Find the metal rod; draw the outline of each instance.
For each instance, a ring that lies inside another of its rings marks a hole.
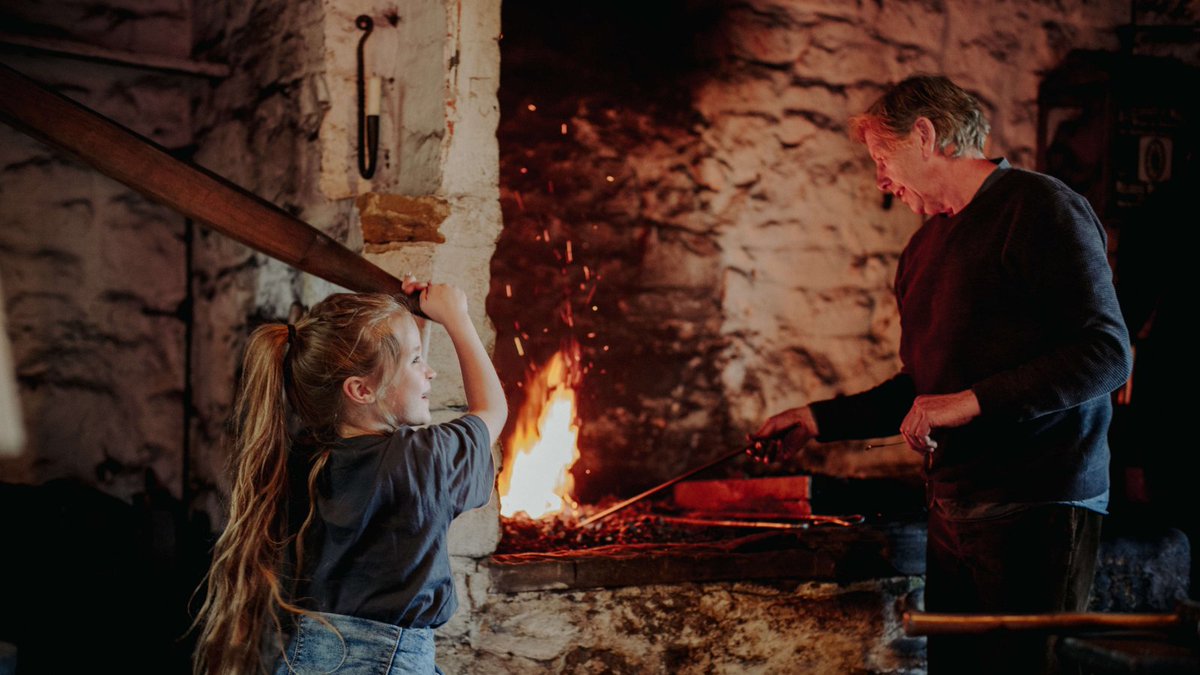
[[[599,521],[623,509],[689,477],[726,461],[745,452],[745,449],[738,449],[696,468],[690,470],[663,483],[589,517],[580,522],[580,526],[586,526]]]
[[[811,525],[807,522],[791,523],[784,523],[765,521],[724,520],[669,516],[660,516],[662,522],[711,527],[723,527],[765,529],[800,530],[807,529]]]
[[[783,523],[771,521],[714,519],[676,516],[658,516],[663,522],[707,526],[730,527],[740,527],[766,529],[806,529],[814,524],[830,524],[845,527],[851,527],[855,524],[863,522],[863,516],[862,515],[836,516],[815,515],[788,517],[798,522]]]

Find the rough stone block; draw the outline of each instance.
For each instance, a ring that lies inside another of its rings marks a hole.
[[[610,590],[492,594],[476,615],[479,629],[471,643],[439,643],[441,663],[459,663],[475,673],[482,663],[492,673],[670,672],[675,673],[750,672],[920,672],[925,654],[897,641],[900,622],[895,610],[896,599],[911,590],[913,583],[905,578],[847,584],[760,583],[661,584]]]
[[[450,206],[445,199],[434,196],[414,197],[369,193],[357,197],[356,202],[361,221],[364,243],[370,249],[385,248],[398,243],[426,241],[443,244],[446,240],[439,228],[450,213]]]

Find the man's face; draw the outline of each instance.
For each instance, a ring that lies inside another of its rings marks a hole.
[[[892,193],[918,215],[932,215],[944,211],[934,189],[936,182],[931,179],[928,163],[922,155],[918,140],[918,134],[915,130],[904,139],[888,141],[876,131],[868,131],[865,135],[866,146],[876,166],[876,183],[879,190]]]

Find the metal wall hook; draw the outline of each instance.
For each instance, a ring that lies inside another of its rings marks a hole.
[[[364,45],[373,30],[373,20],[368,15],[360,15],[355,20],[355,26],[365,32],[358,43],[357,54],[357,91],[358,113],[358,163],[360,175],[368,180],[373,176],[376,168],[377,160],[379,129],[379,116],[378,111],[371,115],[366,108],[366,87]]]

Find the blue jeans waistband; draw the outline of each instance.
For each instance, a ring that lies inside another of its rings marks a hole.
[[[390,624],[349,616],[325,613],[315,613],[300,618],[288,641],[286,659],[279,655],[276,661],[275,675],[349,675],[353,674],[400,675],[440,673],[434,662],[434,638],[432,628],[404,628]]]

